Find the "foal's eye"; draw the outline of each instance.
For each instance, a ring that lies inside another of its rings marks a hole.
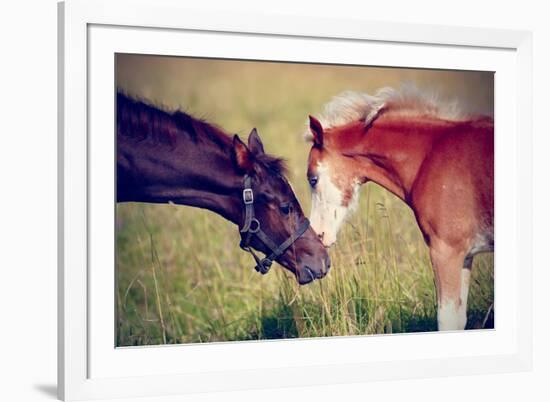
[[[316,188],[315,187],[318,181],[318,177],[316,176],[310,176],[308,179],[309,183],[312,188]]]
[[[287,203],[280,205],[280,209],[283,214],[288,215],[290,213],[291,209],[291,205]]]

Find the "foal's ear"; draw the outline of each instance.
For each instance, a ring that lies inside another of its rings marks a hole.
[[[257,131],[256,128],[253,128],[249,135],[248,140],[248,147],[251,153],[255,155],[263,154],[264,153],[264,149],[263,144]]]
[[[309,116],[309,124],[314,146],[321,148],[323,145],[323,137],[324,133],[323,128],[320,122],[314,117],[310,115]]]
[[[238,169],[242,171],[249,172],[252,170],[253,166],[252,159],[252,155],[248,148],[241,140],[238,135],[234,135],[233,139],[232,156],[235,164]]]

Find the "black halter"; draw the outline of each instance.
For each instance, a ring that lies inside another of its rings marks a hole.
[[[251,253],[256,262],[255,270],[265,275],[269,270],[273,261],[279,257],[299,238],[303,235],[310,225],[309,220],[306,218],[294,233],[282,243],[278,245],[269,238],[261,229],[260,222],[254,216],[254,194],[251,185],[251,179],[248,175],[244,175],[244,189],[242,194],[245,207],[245,215],[244,224],[240,232],[246,234],[240,243],[240,247],[244,250]],[[253,235],[257,236],[272,253],[261,260],[252,248],[249,243]]]

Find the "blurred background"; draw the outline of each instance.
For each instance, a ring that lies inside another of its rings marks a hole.
[[[362,188],[360,207],[339,236],[339,241],[331,250],[333,265],[328,277],[301,288],[289,272],[278,266],[263,277],[254,271],[251,257],[239,248],[237,227],[211,212],[183,206],[128,203],[116,205],[117,346],[351,335],[404,332],[432,331],[437,329],[435,288],[427,249],[411,211],[403,202],[372,182]],[[169,110],[180,109],[246,138],[252,127],[257,127],[267,152],[284,157],[289,162],[289,178],[307,216],[310,208],[310,196],[305,173],[309,145],[302,140],[308,114],[319,115],[325,103],[345,89],[372,93],[384,86],[398,87],[403,82],[413,83],[421,89],[438,92],[443,100],[457,101],[468,111],[493,114],[493,74],[489,72],[470,72],[241,61],[119,54],[116,58],[117,88]],[[468,328],[493,328],[493,255],[488,254],[475,257],[468,309]]]

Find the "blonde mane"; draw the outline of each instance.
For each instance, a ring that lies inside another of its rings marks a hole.
[[[325,106],[319,120],[325,129],[339,126],[356,121],[362,121],[367,125],[375,118],[382,109],[387,113],[411,116],[427,116],[445,120],[458,121],[464,120],[472,116],[461,108],[456,100],[452,101],[441,100],[437,93],[419,90],[415,85],[406,84],[397,89],[386,87],[379,89],[375,95],[353,91],[346,91],[332,98]],[[311,135],[307,129],[306,139],[311,141]]]

